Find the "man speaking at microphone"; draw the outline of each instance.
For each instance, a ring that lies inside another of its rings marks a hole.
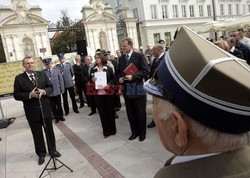
[[[44,163],[44,159],[46,154],[46,150],[45,143],[43,135],[42,126],[44,126],[41,110],[43,114],[46,126],[45,128],[46,130],[45,132],[47,140],[48,151],[50,155],[56,157],[60,157],[61,155],[56,149],[55,139],[51,117],[51,108],[49,102],[48,95],[53,91],[52,85],[49,80],[47,76],[43,72],[39,71],[34,71],[35,63],[32,57],[27,56],[23,60],[23,66],[25,70],[24,73],[17,75],[15,79],[14,86],[14,97],[15,99],[23,102],[25,113],[32,133],[35,146],[35,151],[39,158],[37,163],[40,165]],[[39,98],[41,99],[42,111],[39,102]]]

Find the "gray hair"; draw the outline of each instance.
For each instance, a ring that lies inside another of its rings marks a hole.
[[[246,145],[250,145],[250,132],[248,132],[241,134],[231,134],[218,131],[205,126],[205,125],[201,124],[188,116],[168,101],[154,97],[154,100],[157,100],[156,105],[157,109],[157,113],[159,117],[159,119],[164,120],[166,120],[170,118],[172,112],[175,111],[181,113],[190,124],[193,130],[197,137],[199,137],[202,142],[206,144],[211,146],[211,147],[219,145],[223,149],[229,149],[233,150],[237,148],[240,148]]]
[[[164,52],[164,48],[162,44],[155,44],[152,49],[153,50],[158,50],[162,52]]]

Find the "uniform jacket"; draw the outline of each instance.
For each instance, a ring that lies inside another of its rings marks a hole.
[[[173,165],[169,165],[170,161],[166,163],[165,167],[159,170],[155,176],[155,178],[250,178],[250,146],[243,147],[245,148],[234,151],[203,158]]]
[[[42,71],[46,74],[53,86],[53,92],[48,96],[55,96],[59,95],[64,92],[64,81],[62,76],[61,73],[58,68],[53,68],[51,69],[51,73],[46,69],[45,69]]]
[[[67,62],[65,62],[64,65],[64,67],[62,67],[61,63],[57,64],[56,66],[60,71],[62,75],[64,80],[64,84],[65,88],[68,88],[73,87],[74,84],[73,81],[72,77],[74,76],[74,72],[73,68],[71,64]]]
[[[124,82],[123,87],[124,87],[123,94],[125,97],[134,98],[138,98],[142,96],[143,94],[142,90],[143,80],[149,73],[149,69],[144,55],[140,53],[136,52],[133,51],[128,64],[132,63],[137,67],[139,71],[136,73],[132,75],[132,81],[130,81]],[[125,73],[123,72],[126,68],[127,67],[126,63],[125,54],[119,58],[118,69],[117,79],[119,80],[120,77],[124,77],[125,75]]]
[[[39,104],[39,100],[35,98],[33,98],[29,99],[29,94],[34,88],[31,81],[25,71],[24,73],[20,74],[15,77],[14,86],[14,98],[19,101],[22,101],[23,103],[24,108],[27,120],[32,122],[33,121],[40,121],[41,114]],[[48,95],[50,95],[52,91],[53,88],[51,83],[45,73],[44,73],[40,71],[35,71],[35,77],[37,81],[38,88],[43,89],[46,91],[46,95],[41,96],[41,101],[44,115],[45,119],[51,117],[51,108],[49,102]]]

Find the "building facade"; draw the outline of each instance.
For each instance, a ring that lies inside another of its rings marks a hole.
[[[169,44],[173,39],[176,29],[182,25],[185,25],[194,30],[198,32],[201,25],[207,22],[215,20],[224,20],[236,18],[243,14],[250,12],[250,0],[103,0],[104,4],[110,4],[113,8],[113,12],[120,21],[124,19],[122,8],[123,7],[128,5],[133,17],[137,19],[137,26],[139,41],[139,45],[145,50],[147,45],[153,45],[161,39],[165,40]],[[202,34],[208,38],[209,34]]]
[[[7,62],[22,60],[26,56],[38,57],[41,56],[51,56],[51,51],[49,39],[47,29],[49,22],[42,17],[41,13],[42,9],[37,5],[33,6],[27,3],[27,0],[11,0],[11,4],[6,6],[4,5],[0,5],[0,32],[4,50],[6,61]]]

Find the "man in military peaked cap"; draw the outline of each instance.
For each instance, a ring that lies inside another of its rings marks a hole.
[[[157,70],[158,79],[152,78],[144,84],[144,89],[149,93],[153,95],[154,104],[153,111],[154,118],[161,141],[164,147],[176,155],[166,162],[165,167],[159,170],[154,177],[159,178],[195,178],[211,178],[232,177],[237,178],[250,177],[250,87],[249,77],[250,75],[250,68],[245,61],[235,57],[212,44],[183,25],[180,29],[175,40]]]

